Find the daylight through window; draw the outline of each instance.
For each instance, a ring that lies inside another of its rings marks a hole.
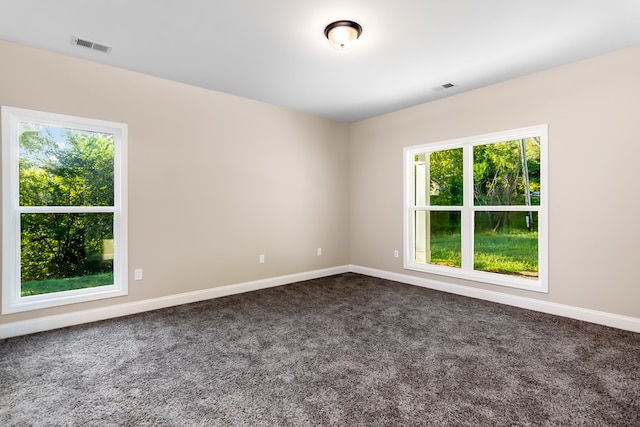
[[[126,126],[122,124],[7,107],[2,107],[3,143],[3,312],[21,311],[126,294],[127,290],[125,178]]]
[[[545,125],[480,136],[405,148],[405,268],[502,285],[547,292],[547,196],[548,190],[546,157],[547,129]]]

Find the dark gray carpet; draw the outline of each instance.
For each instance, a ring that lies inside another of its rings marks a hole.
[[[95,426],[125,425],[352,426],[517,426],[640,426],[640,335],[355,274],[345,274],[91,324],[0,341],[0,425],[72,425]]]

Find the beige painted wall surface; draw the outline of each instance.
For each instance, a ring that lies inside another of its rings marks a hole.
[[[71,311],[82,310],[348,264],[348,125],[269,105],[77,59],[0,41],[0,104],[127,123],[129,127],[129,296],[24,313],[0,316],[0,324]],[[144,281],[132,281],[134,268],[144,268]],[[258,264],[258,255],[266,254],[266,264]],[[323,247],[323,256],[316,256],[316,247]]]
[[[638,184],[640,149],[640,45],[623,50],[516,79],[354,124],[350,127],[350,260],[352,264],[481,288],[634,317],[640,317],[640,278],[637,265],[640,259],[640,195]],[[402,268],[402,259],[393,259],[393,249],[403,250],[403,147],[540,124],[548,123],[550,197],[549,202],[550,260],[549,293],[544,294],[420,274]]]

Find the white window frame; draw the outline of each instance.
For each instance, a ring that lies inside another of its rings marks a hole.
[[[548,126],[545,124],[487,134],[413,146],[404,148],[404,261],[403,265],[405,269],[509,287],[539,292],[548,293],[548,156]],[[437,211],[452,210],[461,211],[462,266],[459,268],[416,262],[415,245],[415,212],[419,210],[430,210],[425,206],[414,206],[414,181],[413,176],[414,156],[423,153],[450,149],[463,148],[463,181],[464,201],[462,206],[438,206]],[[474,206],[473,193],[473,146],[535,137],[540,137],[540,206],[517,206],[513,205],[497,206]],[[487,210],[504,211],[535,211],[538,215],[538,280],[528,279],[503,274],[473,270],[474,212]]]
[[[127,124],[5,106],[2,106],[2,223],[2,313],[6,314],[127,295],[128,291],[127,194]],[[114,206],[19,206],[19,135],[21,122],[26,122],[112,134],[114,138]],[[113,235],[114,243],[113,275],[114,283],[110,285],[30,296],[21,296],[20,261],[20,213],[112,213],[114,217]]]

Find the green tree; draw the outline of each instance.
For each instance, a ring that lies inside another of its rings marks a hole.
[[[23,124],[20,137],[19,181],[21,206],[109,206],[113,204],[113,178],[114,152],[113,139],[111,135],[67,129],[61,132],[57,129],[29,124]],[[113,238],[113,215],[109,213],[22,213],[21,218],[21,251],[22,281],[73,277],[112,271],[111,261],[102,259],[103,242]]]
[[[463,148],[457,148],[455,149],[443,150],[430,153],[429,157],[430,179],[429,187],[431,205],[446,206],[461,206],[463,203]],[[449,212],[448,211],[430,215],[432,232],[436,234],[441,233],[459,233],[461,216],[455,212]]]
[[[430,153],[430,180],[431,204],[445,206],[443,205],[458,206],[463,205],[463,150],[461,148],[438,151]]]
[[[525,149],[523,153],[522,144],[520,140],[473,146],[474,201],[477,206],[490,205],[506,206],[511,205],[525,205],[529,203],[524,185],[529,184],[529,194],[540,189],[540,156],[539,141],[531,138],[525,141]],[[508,227],[512,225],[511,219],[513,215],[509,212],[483,212],[484,225],[489,226],[495,231],[502,227]],[[520,228],[526,227],[525,221],[521,220]],[[527,160],[527,169],[524,168],[524,160],[525,156]],[[539,204],[539,200],[531,200],[532,204]],[[525,217],[523,213],[515,217]]]

